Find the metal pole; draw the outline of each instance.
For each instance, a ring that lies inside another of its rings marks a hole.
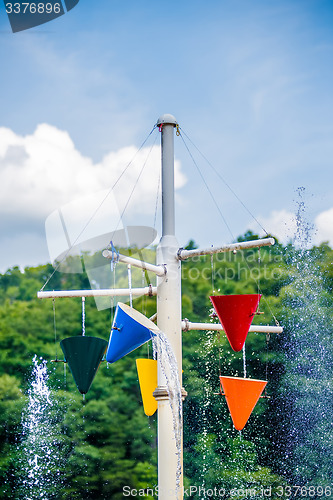
[[[151,296],[157,294],[157,287],[148,286],[148,287],[128,289],[103,289],[85,290],[53,291],[39,291],[36,296],[40,299],[58,298],[79,297],[96,297],[107,296],[111,297],[118,296],[128,296],[131,292],[133,296],[140,296],[147,295]]]
[[[157,266],[153,264],[147,263],[141,260],[136,259],[131,257],[120,254],[119,253],[118,258],[119,261],[142,269],[145,270],[154,272],[156,275],[160,276],[164,276],[166,270],[164,266]],[[112,252],[106,249],[102,253],[103,256],[111,260],[114,257]]]
[[[207,331],[217,331],[224,332],[223,326],[221,324],[209,323],[193,323],[186,319],[181,321],[182,330],[187,332],[192,330]],[[283,333],[283,327],[278,326],[252,325],[249,328],[249,332],[262,333],[270,333],[279,334]]]
[[[183,248],[179,249],[178,253],[178,257],[181,261],[192,257],[206,255],[213,255],[213,254],[241,250],[243,250],[265,246],[270,246],[275,244],[274,238],[263,238],[265,239],[253,240],[229,244],[218,247],[212,247],[200,249],[201,248],[190,250],[184,250]]]
[[[162,162],[162,237],[157,249],[156,263],[160,266],[165,265],[167,270],[166,275],[157,277],[157,326],[167,337],[176,356],[180,383],[182,386],[182,342],[181,319],[181,264],[177,256],[179,246],[175,236],[174,178],[174,129],[177,124],[176,119],[171,115],[162,115],[156,125],[160,127],[162,150],[161,156]],[[163,500],[171,498],[179,500],[183,498],[183,473],[180,478],[180,488],[177,490],[177,471],[178,461],[176,443],[173,427],[173,419],[167,391],[165,378],[159,365],[158,372],[158,386],[154,394],[158,402],[158,482],[159,500]],[[181,471],[183,469],[182,444],[181,445]]]

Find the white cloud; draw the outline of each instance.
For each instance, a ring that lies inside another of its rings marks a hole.
[[[284,244],[292,240],[296,233],[296,219],[295,214],[284,209],[280,210],[275,210],[271,212],[268,216],[261,216],[257,217],[258,220],[268,233],[273,235],[277,237],[280,242]]]
[[[329,241],[330,244],[333,245],[333,208],[332,208],[320,213],[315,219],[316,228],[317,228],[315,239],[317,244],[318,244],[324,241]]]
[[[138,152],[136,147],[132,146],[125,147],[117,151],[108,153],[99,163],[95,163],[89,158],[82,155],[76,148],[68,133],[48,124],[40,124],[32,135],[20,136],[8,128],[0,128],[0,213],[4,216],[23,217],[34,220],[43,220],[54,210],[78,198],[112,187],[130,161],[133,161],[113,191],[116,195],[119,209],[123,210],[144,165],[144,170],[127,207],[127,211],[146,213],[154,212],[160,168],[160,149],[157,145],[145,147]],[[180,162],[175,161],[175,183],[177,189],[187,182],[182,172]]]
[[[153,225],[157,196],[157,190],[159,185],[159,201],[161,200],[160,163],[161,159],[160,147],[156,144],[146,146],[139,151],[135,146],[127,146],[104,156],[100,162],[95,162],[90,158],[85,156],[77,149],[68,133],[48,124],[40,124],[31,135],[21,136],[8,128],[0,127],[0,220],[2,228],[1,239],[1,270],[5,270],[12,265],[24,265],[31,262],[45,262],[46,239],[43,233],[44,220],[46,221],[47,239],[51,259],[56,258],[61,251],[68,248],[68,241],[75,243],[118,230],[125,226],[141,223],[149,226]],[[175,160],[175,188],[180,188],[187,182],[182,172],[180,162]],[[60,235],[57,229],[59,225],[59,216],[66,227],[66,233]],[[21,251],[23,244],[26,251]]]

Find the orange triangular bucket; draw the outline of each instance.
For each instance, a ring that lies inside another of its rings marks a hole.
[[[157,361],[150,359],[136,359],[137,370],[138,372],[139,381],[143,404],[145,415],[150,416],[156,412],[158,404],[156,399],[154,398],[153,393],[157,387]]]
[[[222,325],[231,346],[234,351],[240,351],[244,344],[248,332],[259,303],[261,296],[260,294],[246,294],[244,295],[233,295],[211,296],[210,299]]]
[[[267,381],[252,379],[220,376],[220,382],[224,392],[228,406],[234,425],[237,430],[242,430],[246,424],[259,398],[267,383]]]

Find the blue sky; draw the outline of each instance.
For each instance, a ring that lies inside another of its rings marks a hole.
[[[315,225],[314,241],[333,240],[332,160],[333,156],[333,3],[325,0],[300,1],[238,0],[164,2],[146,1],[81,0],[73,10],[60,18],[37,28],[12,34],[2,3],[0,7],[0,56],[1,60],[0,127],[0,272],[14,265],[36,265],[49,259],[44,226],[49,214],[76,199],[110,186],[116,174],[146,137],[159,115],[173,113],[183,129],[266,229],[284,239],[292,236],[299,197],[296,190],[302,186],[307,218]],[[177,236],[181,246],[193,237],[201,246],[229,242],[232,238],[180,139],[175,138],[179,178],[177,193]],[[196,156],[200,168],[235,238],[251,227],[256,232],[263,233],[239,202],[201,158]],[[129,207],[126,222],[150,225],[154,217],[156,197],[150,176],[137,193],[151,208]]]

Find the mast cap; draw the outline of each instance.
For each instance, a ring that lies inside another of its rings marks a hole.
[[[169,114],[164,114],[159,117],[156,124],[158,126],[165,124],[172,125],[175,127],[178,125],[176,118],[173,115]]]

